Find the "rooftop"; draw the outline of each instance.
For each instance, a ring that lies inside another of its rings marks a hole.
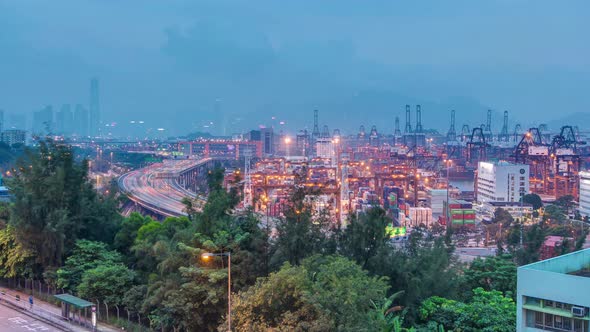
[[[590,278],[590,249],[586,249],[564,255],[526,265],[519,268],[519,269],[543,271],[569,275],[573,277],[579,277]]]

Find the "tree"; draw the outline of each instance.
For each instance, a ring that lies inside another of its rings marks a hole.
[[[539,208],[543,207],[543,203],[539,195],[533,193],[531,194],[527,194],[523,196],[522,200],[524,203],[531,204],[534,210],[538,210]]]
[[[440,297],[432,297],[426,300],[420,308],[420,317],[423,322],[433,321],[442,324],[446,330],[457,331],[473,332],[477,331],[488,332],[507,332],[514,331],[516,323],[516,304],[511,298],[503,296],[501,292],[493,290],[491,291],[486,291],[482,288],[477,288],[473,290],[474,296],[469,302],[461,302]]]
[[[377,207],[371,209],[364,213],[362,213],[358,216],[352,215],[346,228],[343,232],[339,244],[341,254],[354,260],[364,268],[366,268],[367,264],[386,244],[389,238],[386,232],[386,226],[390,223],[383,209]]]
[[[277,235],[272,246],[272,250],[271,265],[276,267],[281,266],[286,260],[294,265],[299,264],[301,260],[316,253],[331,253],[325,250],[333,246],[327,245],[331,231],[329,221],[325,218],[314,218],[311,205],[306,201],[306,197],[314,194],[302,188],[297,188],[292,195],[289,207],[284,211],[285,217],[276,222],[276,229]]]
[[[460,283],[459,272],[459,266],[453,256],[453,248],[447,245],[444,238],[440,237],[435,238],[415,230],[410,236],[409,240],[405,247],[397,249],[385,247],[379,251],[381,252],[368,262],[367,269],[374,275],[388,276],[390,282],[390,286],[393,291],[405,291],[400,297],[398,302],[406,309],[404,320],[406,324],[414,324],[418,316],[418,309],[422,301],[432,296],[440,296],[452,298],[457,298]]]
[[[495,212],[494,213],[493,222],[495,223],[499,223],[505,226],[509,226],[514,220],[512,216],[509,212],[501,208],[496,208]]]
[[[80,297],[88,299],[97,299],[105,302],[109,305],[120,305],[124,303],[124,296],[133,284],[135,276],[134,272],[130,270],[125,266],[121,264],[105,263],[84,272],[82,278],[81,282],[77,288]]]
[[[556,199],[555,204],[556,205],[564,209],[566,214],[569,214],[571,208],[574,204],[574,196],[572,195],[565,195]]]
[[[7,278],[11,278],[19,276],[23,276],[30,277],[32,274],[32,270],[30,264],[34,255],[31,251],[26,249],[17,241],[14,233],[14,229],[10,226],[6,226],[2,229],[0,229],[0,277]]]
[[[560,206],[555,204],[551,204],[551,205],[546,206],[544,210],[543,220],[550,223],[561,223],[567,219],[564,209]]]
[[[114,202],[111,198],[98,196],[87,176],[88,165],[86,161],[79,163],[74,160],[74,154],[71,147],[48,140],[40,142],[37,150],[29,152],[18,161],[13,171],[13,177],[6,183],[14,197],[14,203],[11,207],[11,215],[10,224],[14,227],[16,239],[25,250],[32,252],[36,262],[35,274],[39,277],[45,269],[60,267],[65,254],[69,253],[75,245],[76,240],[83,238],[111,243],[116,232],[120,218]]]
[[[384,301],[387,287],[385,278],[371,277],[355,263],[343,257],[316,255],[303,260],[301,266],[291,266],[288,262],[278,271],[261,280],[254,286],[238,295],[233,307],[233,324],[237,331],[253,331],[275,329],[282,331],[302,330],[311,331],[374,331],[381,323],[375,316],[373,303],[380,303]]]
[[[87,240],[78,240],[71,256],[67,258],[64,266],[57,270],[57,284],[59,288],[70,290],[76,290],[81,281],[85,272],[102,265],[119,264],[122,260],[120,254],[114,251],[109,251],[106,244]]]
[[[501,292],[506,296],[516,296],[516,274],[517,268],[516,264],[512,261],[512,257],[508,255],[503,256],[495,256],[483,258],[477,258],[471,262],[468,268],[464,270],[464,279],[462,288],[471,289],[481,288],[487,291],[497,290]]]
[[[133,212],[129,217],[125,218],[122,222],[119,230],[115,236],[113,246],[116,250],[122,254],[125,258],[130,257],[132,253],[131,249],[137,237],[138,232],[141,227],[153,221],[150,217],[145,217],[139,214],[140,213]]]

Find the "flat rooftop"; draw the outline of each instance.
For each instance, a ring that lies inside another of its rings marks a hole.
[[[569,275],[573,277],[579,277],[590,278],[590,248],[545,260],[519,267],[519,269],[537,270]]]

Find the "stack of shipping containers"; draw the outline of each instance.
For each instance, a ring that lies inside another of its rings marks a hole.
[[[462,226],[475,227],[475,211],[472,204],[468,202],[460,200],[452,200],[449,205],[450,211],[451,226]]]

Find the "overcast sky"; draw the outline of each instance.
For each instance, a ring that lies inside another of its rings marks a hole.
[[[401,116],[405,104],[422,104],[424,126],[447,130],[449,109],[457,109],[457,125],[483,123],[487,107],[494,110],[496,126],[500,126],[499,113],[509,109],[512,123],[517,121],[526,125],[555,120],[574,113],[588,113],[590,109],[590,84],[589,1],[497,0],[479,1],[305,0],[291,1],[249,0],[231,1],[171,0],[163,1],[67,0],[51,1],[0,0],[0,108],[7,113],[30,113],[48,104],[58,108],[65,103],[88,103],[89,78],[100,77],[102,118],[107,122],[118,122],[122,129],[132,120],[144,120],[148,126],[166,128],[171,135],[200,130],[230,133],[261,125],[281,126],[278,121],[286,121],[283,130],[290,132],[311,124],[313,108],[320,109],[320,123],[349,132],[364,124],[366,128],[374,124],[383,132],[392,131],[394,116]]]

